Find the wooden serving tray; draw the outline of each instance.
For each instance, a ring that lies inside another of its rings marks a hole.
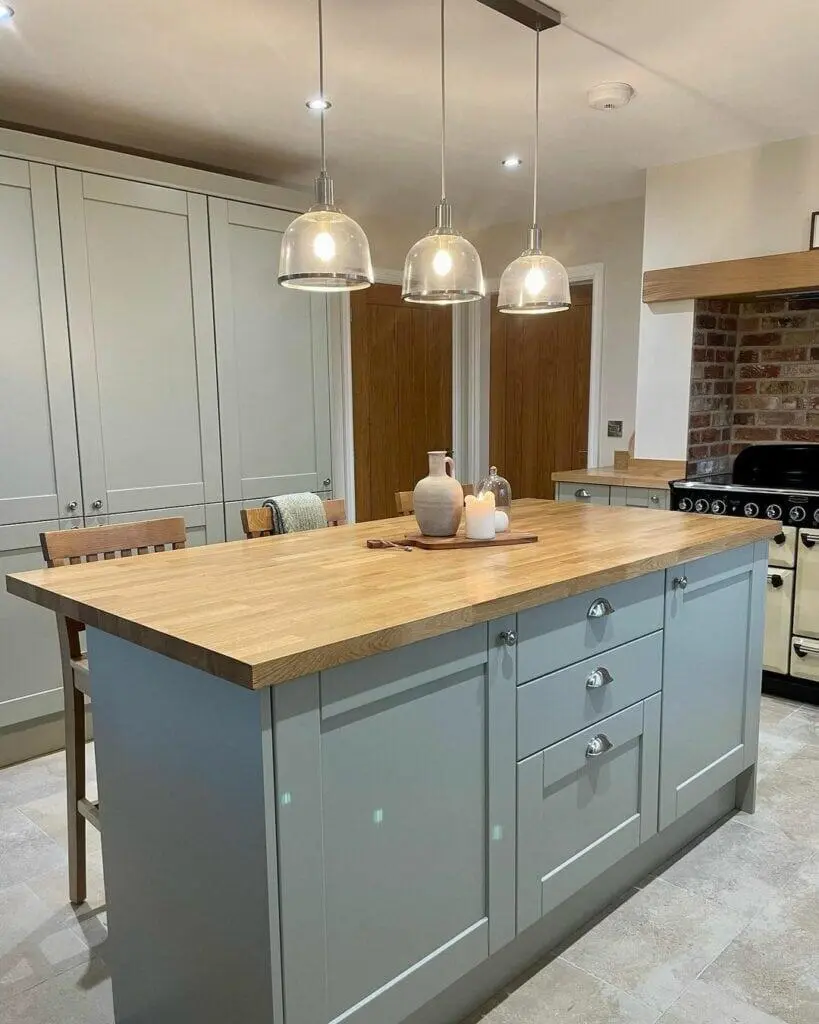
[[[514,532],[498,533],[494,539],[484,540],[469,539],[463,534],[458,534],[452,537],[432,537],[416,533],[405,536],[399,543],[413,546],[427,550],[454,549],[463,548],[501,546],[532,543],[537,542],[538,538],[537,534]]]

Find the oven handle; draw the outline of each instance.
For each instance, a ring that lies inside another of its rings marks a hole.
[[[805,658],[810,654],[815,655],[819,655],[819,644],[813,644],[803,641],[793,641],[793,649],[799,658]]]
[[[783,578],[781,574],[768,572],[767,575],[767,581],[772,584],[774,589],[778,589],[782,587],[784,582]]]
[[[803,545],[809,549],[814,547],[817,541],[819,541],[819,533],[801,530],[800,531],[800,538]]]

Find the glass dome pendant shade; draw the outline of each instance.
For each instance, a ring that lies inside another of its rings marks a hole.
[[[569,279],[566,269],[559,261],[543,252],[540,227],[534,226],[529,231],[529,247],[503,271],[499,284],[498,311],[505,313],[528,314],[540,314],[563,311],[571,306]]]
[[[368,241],[364,232],[357,222],[343,213],[334,203],[332,180],[324,169],[316,179],[316,203],[287,227],[282,239],[278,281],[283,287],[318,292],[335,292],[359,290],[369,287],[373,283],[374,277]]]
[[[284,287],[314,292],[339,292],[359,290],[369,287],[374,282],[374,277],[368,239],[358,223],[346,215],[334,203],[333,181],[327,172],[325,136],[325,113],[329,105],[320,107],[321,171],[315,181],[316,201],[305,213],[293,220],[284,233],[280,253],[278,283]],[[324,84],[323,0],[317,0],[318,24],[320,98],[326,100]]]
[[[405,261],[402,294],[405,302],[435,305],[448,305],[477,300],[484,296],[485,288],[480,257],[474,246],[452,227],[452,208],[444,198],[436,207],[436,226],[411,247]]]

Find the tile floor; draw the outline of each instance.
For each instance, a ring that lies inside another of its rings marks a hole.
[[[737,814],[623,897],[604,917],[513,983],[470,1021],[485,1024],[533,1024],[554,1021],[566,1024],[817,1024],[819,1020],[819,710],[765,697],[763,703],[758,809],[756,815]],[[92,829],[88,903],[75,913],[65,901],[64,767],[62,753],[0,771],[0,1024],[112,1024],[110,982],[105,962],[106,914],[99,840]]]

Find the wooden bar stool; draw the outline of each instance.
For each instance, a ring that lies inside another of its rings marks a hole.
[[[91,694],[88,658],[81,649],[80,636],[85,627],[83,623],[57,614],[65,706],[65,741],[67,772],[69,895],[72,904],[80,904],[86,899],[86,821],[100,830],[99,804],[87,800],[85,749],[87,739],[85,709]],[[126,557],[186,547],[186,530],[184,518],[174,517],[126,524],[41,533],[40,537],[43,554],[48,566],[53,567]]]
[[[394,496],[398,516],[411,516],[414,512],[414,491],[397,491]],[[462,487],[465,496],[474,494],[474,485],[465,483]]]
[[[274,535],[272,511],[269,507],[262,506],[240,510],[241,522],[246,539],[250,539]],[[344,499],[330,499],[323,502],[327,525],[333,527],[346,525],[346,508]]]

